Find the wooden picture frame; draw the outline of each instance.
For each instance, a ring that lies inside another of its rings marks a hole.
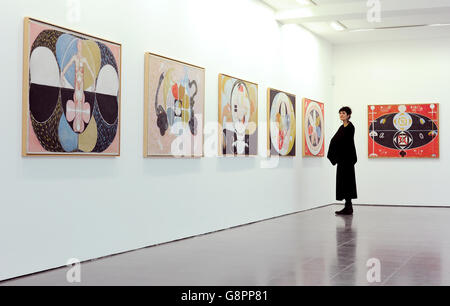
[[[296,157],[297,148],[297,132],[296,130],[297,126],[296,122],[297,118],[296,105],[296,95],[272,88],[267,88],[267,148],[268,156],[277,155],[281,157]]]
[[[218,156],[258,156],[258,84],[221,73],[218,78],[219,82],[218,87],[218,121],[219,125],[218,138]]]
[[[144,157],[169,157],[200,158],[204,156],[205,96],[205,68],[153,53],[147,52],[145,56],[144,99],[144,138],[143,153]]]
[[[325,121],[324,123],[325,115],[325,104],[308,98],[303,98],[302,109],[302,157],[324,157],[325,147]]]
[[[120,156],[121,98],[121,81],[122,45],[116,43],[35,19],[27,17],[24,20],[24,35],[22,109],[22,156]]]

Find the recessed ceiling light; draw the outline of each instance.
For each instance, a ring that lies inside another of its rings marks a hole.
[[[430,24],[427,26],[434,26],[432,27],[441,26],[450,26],[450,24]]]
[[[338,21],[334,21],[330,23],[330,25],[334,30],[339,31],[344,31],[346,28],[343,24]]]

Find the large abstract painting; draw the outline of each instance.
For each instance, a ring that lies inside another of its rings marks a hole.
[[[24,73],[23,96],[23,155],[109,155],[116,156],[120,154],[120,101],[121,71],[121,45],[89,36],[32,19],[26,17],[24,25]]]
[[[368,105],[368,125],[369,129],[368,146],[368,154],[370,158],[388,157],[405,158],[439,158],[439,103],[431,103],[429,104],[411,104],[389,105]]]
[[[303,101],[303,110],[302,114],[303,122],[303,132],[302,136],[303,140],[303,156],[322,157],[324,156],[324,104],[310,99],[304,98]]]
[[[219,156],[228,155],[241,156],[258,155],[258,111],[257,107],[258,103],[258,85],[250,82],[228,76],[223,74],[219,74]]]
[[[268,88],[267,99],[268,103],[267,107],[268,115],[267,113],[268,123],[268,151],[270,156],[274,155],[285,156],[296,156],[296,110],[295,112],[296,99],[295,95],[283,92],[272,88]]]
[[[203,156],[204,99],[205,81],[205,70],[206,69],[157,55],[148,52],[145,57],[145,109],[144,132],[144,156],[199,157]]]

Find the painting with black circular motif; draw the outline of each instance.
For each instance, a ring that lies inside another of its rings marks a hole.
[[[393,158],[439,158],[439,103],[430,103],[428,104],[410,104],[388,105],[368,105],[368,123],[369,129],[368,136],[368,153],[370,158],[390,157]]]
[[[151,53],[145,53],[145,93],[144,138],[144,157],[158,156],[195,158],[203,156],[204,99],[205,81],[205,69],[200,67]]]
[[[116,156],[120,154],[120,95],[121,45],[29,18],[25,18],[24,28],[24,67],[23,112],[23,145],[22,152],[23,156],[34,155],[95,155]]]

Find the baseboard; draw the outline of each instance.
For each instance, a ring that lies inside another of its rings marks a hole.
[[[383,207],[399,207],[418,208],[450,208],[450,203],[449,206],[441,205],[420,205],[404,204],[406,205],[398,204],[357,204],[353,203],[353,206],[364,206]],[[334,203],[330,205],[344,205],[344,203]]]

